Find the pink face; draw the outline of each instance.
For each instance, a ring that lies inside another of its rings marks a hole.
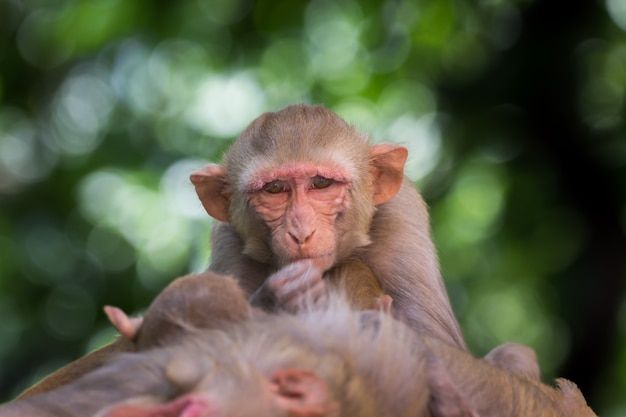
[[[303,163],[285,166],[255,176],[255,182],[247,185],[250,203],[262,220],[268,225],[272,233],[272,246],[281,265],[304,259],[311,259],[322,270],[328,269],[335,261],[336,250],[335,221],[337,217],[348,206],[346,196],[350,181],[344,171],[316,165]]]

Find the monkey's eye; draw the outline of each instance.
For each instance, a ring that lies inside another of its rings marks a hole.
[[[329,187],[334,181],[334,180],[317,175],[317,176],[313,177],[312,180],[312,187],[316,189],[323,189]]]
[[[278,194],[276,193],[284,192],[286,189],[285,183],[282,181],[276,180],[264,184],[262,189],[266,192],[273,194]]]

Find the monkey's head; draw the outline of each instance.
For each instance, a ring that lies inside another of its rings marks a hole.
[[[331,111],[320,106],[293,105],[277,112],[263,114],[249,125],[225,155],[223,165],[210,165],[190,176],[199,197],[208,213],[217,220],[230,222],[245,242],[245,253],[255,259],[279,267],[303,259],[312,259],[317,266],[324,270],[370,242],[368,233],[376,205],[385,203],[397,193],[402,183],[404,166],[408,153],[405,147],[387,144],[371,145],[367,137],[348,124]]]

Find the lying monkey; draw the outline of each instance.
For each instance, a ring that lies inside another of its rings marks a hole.
[[[123,352],[141,351],[153,347],[166,345],[170,340],[175,340],[186,332],[190,326],[196,328],[213,328],[223,322],[228,322],[251,318],[253,310],[245,300],[245,295],[241,289],[232,288],[221,279],[213,280],[218,274],[207,272],[203,274],[193,274],[175,280],[157,296],[147,311],[144,318],[130,318],[119,309],[112,307],[104,307],[110,320],[122,335],[114,342],[73,362],[47,377],[20,395],[20,399],[43,393],[69,383],[83,375],[101,366],[114,355]],[[351,308],[357,310],[365,310],[372,309],[389,312],[392,301],[390,297],[382,293],[380,285],[373,273],[364,263],[352,258],[334,268],[328,276],[328,285],[335,291],[343,294]],[[515,344],[506,344],[496,348],[485,357],[489,362],[504,369],[540,380],[540,373],[536,357],[533,350],[524,346]],[[211,315],[207,311],[207,306],[211,306]],[[226,285],[223,291],[219,286]]]
[[[538,379],[506,371],[431,336],[416,333],[384,312],[352,310],[342,298],[331,301],[327,307],[308,310],[296,315],[255,314],[236,281],[229,277],[213,274],[210,278],[193,275],[179,279],[157,298],[147,313],[133,343],[141,344],[144,350],[115,356],[105,365],[62,387],[0,407],[0,417],[27,416],[39,417],[72,416],[122,417],[281,416],[393,416],[468,417],[547,416],[590,417],[595,415],[587,406],[583,396],[573,383],[559,378],[556,388],[541,383]],[[201,283],[205,295],[184,305],[202,301],[204,315],[197,321],[189,321],[189,310],[177,315],[177,309],[167,308],[164,315],[152,316],[161,306],[188,292],[179,288]]]

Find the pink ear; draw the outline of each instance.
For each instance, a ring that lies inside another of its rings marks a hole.
[[[377,144],[370,147],[370,171],[373,177],[373,200],[375,205],[381,204],[391,199],[399,190],[402,184],[404,176],[404,167],[408,155],[408,151],[405,147],[389,144]]]
[[[226,181],[224,168],[221,165],[211,164],[191,174],[190,179],[194,186],[197,194],[203,206],[209,215],[216,219],[224,222],[228,222],[228,214],[229,200],[228,185]]]
[[[337,405],[333,402],[325,382],[312,372],[304,370],[292,368],[277,371],[273,376],[271,381],[272,385],[271,389],[275,396],[275,401],[278,406],[288,412],[289,417],[323,417],[337,410]]]
[[[111,306],[105,306],[104,309],[105,313],[115,328],[119,331],[122,336],[130,341],[135,339],[143,321],[143,317],[130,318],[119,308]]]

